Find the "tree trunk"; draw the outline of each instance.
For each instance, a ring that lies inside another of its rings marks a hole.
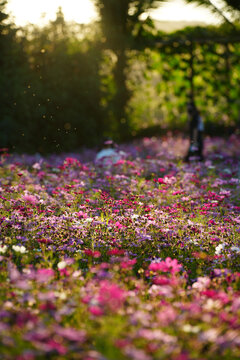
[[[116,56],[117,54],[117,62],[115,66],[114,73],[114,78],[116,87],[116,91],[113,102],[114,108],[114,112],[115,116],[118,126],[117,126],[119,134],[119,140],[126,140],[129,136],[130,132],[129,125],[129,121],[127,115],[127,106],[130,96],[130,92],[127,87],[127,77],[126,73],[127,65],[127,58],[126,51],[123,47],[122,49],[117,51]]]
[[[195,97],[194,80],[195,73],[194,70],[194,47],[193,42],[191,42],[190,47],[190,54],[189,67],[189,71],[190,89],[190,98],[194,103]]]

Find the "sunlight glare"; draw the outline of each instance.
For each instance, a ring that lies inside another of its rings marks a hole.
[[[88,23],[96,18],[96,13],[92,0],[43,0],[39,1],[27,0],[10,0],[7,8],[9,12],[11,12],[14,17],[16,25],[24,25],[28,23],[38,24],[42,24],[55,19],[58,8],[61,7],[65,17],[68,22],[73,20],[79,23]]]
[[[80,23],[88,23],[97,18],[97,13],[92,0],[43,0],[39,1],[27,0],[9,0],[7,8],[9,12],[11,12],[17,25],[24,25],[28,23],[38,24],[40,25],[45,24],[50,20],[54,20],[59,6],[61,6],[66,20],[69,21],[74,21]],[[219,19],[216,18],[208,9],[191,4],[187,4],[182,0],[169,0],[158,8],[152,11],[148,11],[142,18],[146,18],[150,14],[154,19],[162,21],[198,21],[210,23],[217,23]],[[212,0],[217,6],[221,5],[222,0]]]
[[[167,2],[162,4],[159,8],[149,12],[154,19],[161,21],[196,21],[210,23],[217,23],[219,19],[211,13],[209,9],[199,6],[195,4],[187,4],[182,0],[170,0]],[[219,4],[219,0],[214,0],[213,3],[217,5]]]

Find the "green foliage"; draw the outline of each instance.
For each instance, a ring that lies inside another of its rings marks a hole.
[[[214,134],[221,129],[226,134],[231,129],[236,129],[239,119],[239,103],[240,93],[239,82],[240,74],[239,62],[240,50],[239,43],[234,41],[234,32],[223,25],[218,28],[214,27],[204,28],[189,28],[173,33],[164,39],[162,35],[155,39],[158,49],[154,51],[147,49],[139,55],[135,54],[136,60],[132,62],[132,67],[130,81],[130,86],[134,95],[131,101],[131,111],[133,133],[144,132],[150,134],[146,129],[152,128],[155,133],[157,125],[159,130],[172,129],[185,130],[187,118],[186,107],[191,91],[191,55],[193,51],[193,66],[194,70],[193,83],[195,100],[204,119],[206,131]]]
[[[130,134],[130,126],[129,119],[127,115],[127,108],[132,95],[130,90],[127,85],[128,58],[127,53],[128,50],[141,46],[141,41],[146,34],[146,27],[154,28],[153,22],[149,19],[142,21],[140,16],[148,10],[157,6],[165,0],[143,0],[139,1],[133,0],[124,0],[120,1],[116,0],[94,0],[100,15],[103,38],[103,42],[106,48],[112,50],[116,57],[116,62],[113,71],[113,77],[116,89],[115,93],[111,101],[108,115],[109,119],[116,123],[116,128],[119,134],[119,140],[128,138]]]
[[[80,147],[85,144],[92,146],[98,143],[100,134],[104,130],[102,124],[103,115],[100,107],[101,91],[99,72],[100,58],[99,44],[97,39],[92,39],[91,29],[89,28],[89,37],[80,38],[82,27],[75,28],[65,23],[63,15],[59,10],[56,20],[42,28],[35,27],[24,29],[16,35],[5,34],[6,39],[12,46],[8,47],[4,55],[1,74],[1,93],[4,111],[1,115],[0,124],[0,140],[1,146],[7,146],[18,151],[48,152],[59,151],[69,151]]]

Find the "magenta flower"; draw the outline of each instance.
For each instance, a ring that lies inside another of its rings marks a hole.
[[[125,300],[126,296],[126,292],[117,285],[105,280],[100,283],[100,287],[98,297],[98,301],[101,305],[105,306],[113,311],[117,311],[123,304]]]
[[[111,256],[113,255],[115,256],[124,255],[125,251],[120,249],[115,248],[110,250],[106,253]]]
[[[95,316],[99,316],[103,315],[103,310],[98,306],[92,306],[88,308],[90,309],[89,310],[91,314]]]
[[[47,352],[54,351],[54,350],[59,353],[57,354],[64,355],[67,353],[67,349],[64,345],[57,341],[53,339],[49,339],[45,344],[45,349]]]
[[[153,282],[154,284],[159,285],[167,285],[171,284],[171,279],[165,276],[156,276],[155,278],[154,276]]]
[[[163,178],[157,178],[159,179],[154,179],[153,181],[158,183],[161,184],[166,184],[166,183]]]
[[[122,261],[120,264],[121,268],[126,269],[132,269],[133,265],[135,265],[135,264],[137,260],[135,259],[128,259],[130,260]]]
[[[52,242],[52,240],[50,239],[44,238],[41,238],[37,239],[38,244],[39,243],[46,244],[51,244]]]
[[[158,263],[156,261],[154,264],[154,262],[149,265],[149,270],[152,271],[156,272],[159,271],[166,272],[170,272],[173,274],[174,274],[180,271],[182,267],[182,265],[178,263],[177,259],[172,259],[169,257],[167,257],[165,261],[162,261]]]
[[[63,166],[63,169],[65,169],[69,167],[75,167],[73,166],[80,167],[81,165],[81,164],[76,158],[68,157],[66,158],[65,158]]]
[[[119,229],[123,228],[123,226],[118,220],[115,224],[115,227]]]
[[[93,251],[89,249],[86,249],[85,251],[84,249],[84,253],[88,256],[96,258],[99,258],[101,255],[102,254],[98,251]]]

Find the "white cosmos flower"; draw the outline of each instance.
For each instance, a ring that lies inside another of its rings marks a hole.
[[[64,300],[67,298],[67,294],[64,292],[56,292],[58,291],[54,292],[54,295],[59,298],[59,299]]]
[[[217,255],[221,254],[222,250],[224,250],[224,249],[226,245],[225,243],[220,243],[220,244],[216,246],[215,250],[215,254]]]
[[[193,326],[189,324],[185,324],[183,327],[183,331],[189,333],[197,333],[201,330],[200,329],[198,326]]]
[[[12,248],[15,252],[19,252],[19,253],[23,254],[27,252],[26,248],[23,246],[13,245]]]
[[[67,262],[65,261],[60,261],[57,265],[58,269],[60,270],[64,269],[67,265]]]
[[[7,250],[7,246],[5,245],[0,245],[0,253],[5,253]]]

